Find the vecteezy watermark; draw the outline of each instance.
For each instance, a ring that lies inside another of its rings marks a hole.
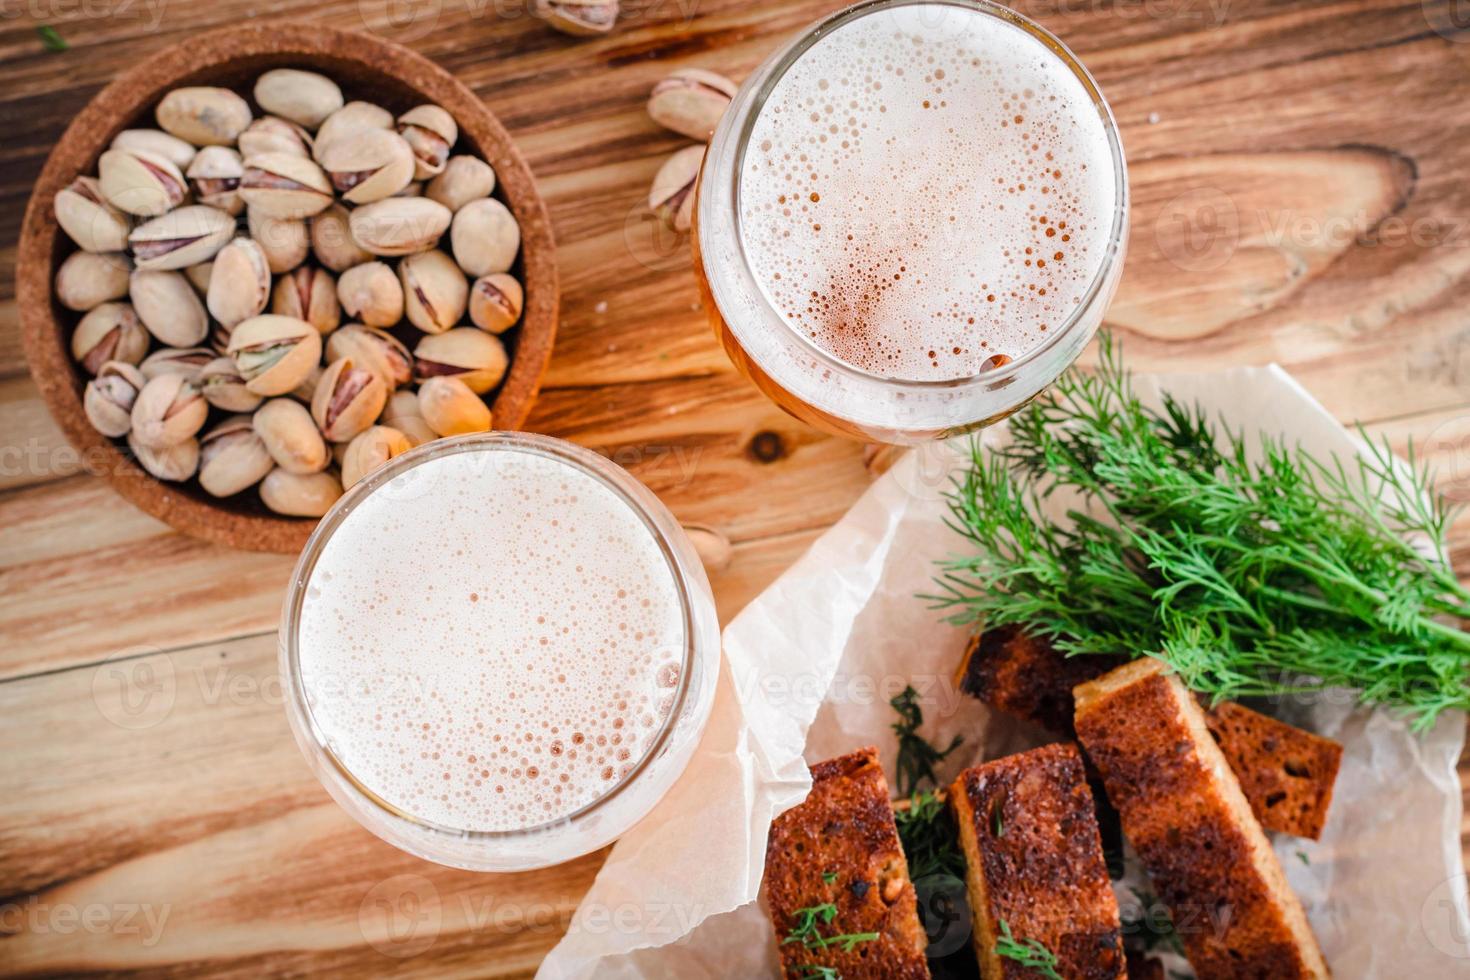
[[[1447,957],[1459,960],[1470,960],[1470,929],[1466,927],[1470,913],[1470,877],[1460,874],[1446,879],[1433,888],[1420,907],[1420,924],[1426,937],[1433,948]]]
[[[448,18],[460,30],[464,22],[515,21],[533,17],[538,0],[357,0],[357,10],[362,27],[371,32],[388,34],[400,42],[417,40],[426,36]],[[672,22],[687,25],[697,16],[700,0],[624,0],[616,22],[621,26],[645,22]],[[1176,2],[1176,0],[1150,0],[1150,2]]]
[[[1470,43],[1470,0],[1421,0],[1421,6],[1424,17],[1433,31],[1451,42],[1460,43]]]
[[[950,676],[934,674],[880,674],[840,671],[829,678],[813,672],[786,674],[744,672],[734,678],[736,696],[743,705],[760,702],[772,707],[785,708],[818,706],[823,703],[861,705],[888,704],[911,686],[915,692],[915,703],[922,708],[926,719],[952,717],[966,698]]]
[[[1235,201],[1221,189],[1213,187],[1199,187],[1178,194],[1161,208],[1154,222],[1155,241],[1161,255],[1172,264],[1184,271],[1198,273],[1214,271],[1224,266],[1234,255],[1240,240],[1240,220]]]
[[[1447,501],[1457,504],[1470,502],[1470,415],[1462,415],[1440,422],[1416,447],[1417,455],[1431,464],[1436,472],[1436,488]]]
[[[358,918],[359,929],[364,939],[373,949],[390,957],[405,959],[419,955],[431,947],[437,939],[442,927],[442,904],[438,890],[432,881],[418,874],[401,874],[381,881],[369,890],[359,905]]]
[[[92,694],[94,703],[104,718],[121,728],[135,730],[152,728],[167,718],[175,703],[177,691],[177,677],[171,656],[155,647],[139,646],[119,650],[96,667],[92,676]]]
[[[26,17],[43,24],[106,20],[141,22],[146,30],[151,32],[158,30],[165,14],[168,0],[0,0],[0,22]]]
[[[81,933],[127,937],[139,937],[140,946],[151,948],[159,942],[172,908],[171,904],[94,902],[90,903],[48,902],[32,895],[22,901],[0,903],[0,935],[22,934],[68,936]]]

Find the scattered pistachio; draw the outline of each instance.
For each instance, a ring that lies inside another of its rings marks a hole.
[[[459,377],[431,377],[422,383],[418,392],[420,409],[424,421],[433,432],[440,436],[447,436],[488,431],[493,423],[489,407]]]
[[[294,269],[306,259],[310,244],[307,224],[304,220],[275,218],[251,208],[247,208],[247,223],[250,238],[258,244],[266,256],[270,271],[274,274],[280,274]]]
[[[302,474],[319,472],[328,466],[331,458],[325,441],[306,407],[291,398],[274,398],[265,402],[252,416],[252,425],[276,465],[288,472]]]
[[[654,86],[647,107],[650,118],[664,127],[696,140],[708,141],[738,88],[731,80],[713,72],[692,68],[678,70]]]
[[[204,424],[208,414],[208,406],[197,387],[182,373],[164,372],[148,380],[135,399],[131,413],[131,438],[142,446],[153,449],[162,449],[192,438]]]
[[[471,201],[486,197],[492,193],[496,184],[496,174],[490,164],[476,157],[468,155],[456,155],[448,159],[442,172],[429,181],[424,193],[426,197],[440,203],[454,213]]]
[[[251,416],[241,414],[229,416],[199,439],[199,480],[202,487],[213,496],[224,497],[239,493],[261,481],[275,467],[261,437],[253,430]]]
[[[158,479],[174,482],[186,481],[197,472],[199,457],[199,444],[197,439],[191,437],[172,445],[161,447],[146,446],[138,441],[136,433],[130,432],[127,437],[128,446],[145,470]]]
[[[310,220],[311,247],[317,261],[333,272],[339,274],[373,259],[373,255],[364,249],[351,237],[348,210],[339,203],[334,204]]]
[[[354,365],[350,358],[344,357],[328,365],[317,384],[311,405],[312,417],[322,434],[331,442],[346,442],[373,424],[381,413],[387,400],[388,388],[381,376],[367,367]]]
[[[355,209],[350,213],[349,227],[352,238],[367,251],[380,256],[400,256],[433,248],[449,227],[453,216],[447,208],[426,198],[405,198],[391,197]]]
[[[357,324],[348,324],[330,334],[326,341],[326,356],[329,362],[345,358],[371,370],[382,378],[389,389],[408,384],[412,379],[412,357],[405,345],[390,333]]]
[[[507,273],[496,273],[476,280],[470,290],[468,309],[471,320],[476,326],[493,334],[500,334],[514,326],[521,316],[524,300],[523,288],[517,279]]]
[[[515,217],[503,203],[493,198],[484,198],[467,203],[454,214],[451,239],[455,259],[465,272],[475,278],[510,270],[520,246],[520,229]]]
[[[347,315],[369,326],[378,327],[392,326],[402,319],[404,312],[404,294],[399,279],[384,262],[373,261],[356,266],[343,273],[337,284],[338,301]]]
[[[164,96],[156,111],[156,117],[163,130],[196,146],[232,144],[253,119],[248,103],[243,98],[228,89],[212,87],[189,87],[172,90]]]
[[[129,217],[106,201],[97,178],[82,175],[56,195],[53,204],[58,223],[66,233],[81,249],[91,252],[117,252],[127,248],[130,226]]]
[[[102,434],[114,438],[126,436],[131,428],[131,411],[138,394],[147,382],[141,371],[134,365],[118,361],[108,361],[101,366],[95,378],[88,382],[83,397],[85,414],[93,427]]]
[[[334,474],[322,472],[299,474],[278,468],[271,471],[260,484],[259,491],[262,501],[273,511],[282,515],[305,517],[322,517],[343,493],[341,483]]]
[[[414,350],[414,375],[420,381],[438,377],[451,376],[457,378],[477,394],[484,394],[500,382],[506,371],[508,360],[504,346],[497,337],[472,327],[460,327],[441,334],[424,336]]]
[[[232,215],[239,215],[246,206],[239,194],[239,188],[244,169],[242,158],[236,150],[223,146],[209,146],[200,150],[188,167],[186,174],[191,189],[197,202],[218,208]]]
[[[244,173],[240,180],[238,193],[252,211],[266,217],[287,220],[304,219],[320,212],[333,203],[332,185],[323,170],[312,160],[287,153],[266,153],[244,159]]]
[[[406,435],[396,429],[383,425],[375,425],[354,437],[347,446],[340,463],[342,483],[346,487],[351,487],[377,467],[412,448],[412,444]]]
[[[298,124],[308,129],[315,129],[344,105],[343,93],[335,82],[320,73],[285,68],[268,70],[257,79],[253,93],[257,104],[267,112]]]
[[[132,264],[127,255],[121,252],[103,253],[77,251],[68,256],[58,268],[53,285],[54,293],[63,306],[78,312],[85,312],[104,302],[121,299],[127,295]]]
[[[162,343],[171,347],[191,347],[203,342],[208,333],[209,324],[204,305],[182,272],[144,269],[132,272],[129,293],[136,313],[149,332]]]
[[[261,314],[269,301],[271,276],[268,259],[260,245],[251,238],[237,237],[215,255],[206,300],[210,314],[226,329],[232,329],[241,322]]]
[[[196,148],[186,141],[157,129],[140,128],[123,130],[114,137],[110,145],[112,149],[131,151],[142,151],[167,159],[177,168],[182,171],[189,167],[196,154]]]
[[[235,230],[235,219],[225,212],[205,205],[190,205],[168,212],[133,229],[127,239],[137,269],[177,270],[209,260],[230,240]]]
[[[182,202],[188,189],[185,177],[173,163],[163,157],[142,151],[110,149],[102,154],[98,162],[99,186],[102,194],[111,205],[121,211],[140,217],[156,217],[172,209]]]
[[[575,36],[590,36],[609,33],[615,24],[620,10],[619,0],[533,0],[532,9],[534,15],[558,31]]]
[[[436,249],[404,257],[398,268],[406,315],[410,322],[427,333],[438,334],[456,326],[465,314],[469,287],[464,273],[447,254]]]
[[[426,180],[443,172],[451,149],[458,138],[458,128],[452,116],[443,108],[433,105],[422,105],[410,110],[399,117],[397,127],[399,133],[411,148],[415,161],[414,180]]]
[[[274,116],[265,116],[255,120],[240,134],[237,145],[240,156],[246,158],[268,153],[283,153],[310,158],[314,147],[313,138],[299,124]]]
[[[84,315],[74,331],[71,340],[71,353],[88,373],[95,376],[107,361],[120,361],[136,366],[148,352],[149,336],[131,304],[124,302],[106,302],[95,307]]]
[[[648,199],[649,207],[665,225],[677,231],[687,231],[691,228],[695,186],[705,151],[704,145],[694,145],[676,152],[662,165],[655,177]]]
[[[160,348],[149,355],[139,364],[139,368],[145,379],[150,380],[164,374],[179,374],[192,383],[197,384],[201,370],[215,358],[214,352],[206,348]]]
[[[243,321],[235,327],[230,336],[228,351],[250,391],[267,396],[285,394],[298,386],[309,374],[321,356],[321,336],[310,323],[290,317],[266,314]]]
[[[216,357],[199,370],[197,382],[205,399],[210,405],[228,412],[246,413],[255,411],[263,401],[263,397],[249,391],[233,360],[228,357]]]

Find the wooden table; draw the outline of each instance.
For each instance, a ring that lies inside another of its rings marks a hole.
[[[441,869],[396,852],[350,822],[311,777],[287,730],[275,669],[275,624],[290,559],[222,550],[181,537],[125,504],[71,454],[39,401],[20,352],[12,282],[15,237],[31,183],[71,115],[121,68],[192,33],[252,17],[299,16],[372,32],[412,45],[472,85],[513,132],[538,176],[556,225],[565,293],[559,345],[531,426],[607,452],[650,485],[683,520],[715,524],[735,541],[734,564],[714,579],[722,617],[728,619],[849,506],[869,481],[861,446],[824,437],[782,415],[735,375],[704,324],[683,243],[656,236],[641,203],[656,168],[682,141],[652,125],[642,110],[650,86],[673,68],[698,65],[742,78],[781,39],[838,4],[835,0],[643,0],[609,38],[577,41],[547,31],[508,0],[292,0],[0,2],[0,665],[0,971],[365,972],[526,977],[558,938],[603,856],[536,873],[492,877]],[[1078,50],[1112,99],[1128,151],[1135,204],[1126,282],[1109,316],[1136,368],[1209,368],[1278,360],[1341,420],[1357,419],[1401,449],[1411,436],[1438,459],[1446,493],[1470,501],[1470,145],[1465,138],[1470,26],[1441,0],[1158,0],[1093,3],[1058,0],[1022,6]],[[383,933],[380,912],[423,892],[433,900],[434,930],[406,946]],[[1455,523],[1451,544],[1460,571],[1470,574],[1470,521]],[[47,54],[35,31],[39,10],[71,45]]]

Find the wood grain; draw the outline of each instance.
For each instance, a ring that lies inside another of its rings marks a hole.
[[[0,24],[0,527],[0,739],[0,905],[40,919],[0,919],[0,974],[362,974],[529,976],[560,933],[598,866],[597,855],[550,871],[509,877],[464,875],[403,856],[360,830],[327,800],[291,743],[274,686],[274,625],[290,560],[223,550],[180,537],[117,498],[66,445],[39,402],[19,349],[12,275],[19,218],[43,159],[73,114],[116,73],[172,42],[253,16],[319,19],[406,43],[467,83],[510,129],[535,173],[558,239],[564,303],[557,346],[530,428],[572,438],[630,467],[682,518],[719,526],[737,542],[734,563],[714,580],[722,621],[734,614],[851,504],[868,483],[861,447],[824,437],[785,417],[733,374],[700,314],[684,241],[659,234],[639,204],[655,170],[682,141],[650,124],[642,107],[651,84],[675,67],[698,66],[742,77],[784,37],[837,6],[837,0],[638,0],[613,35],[579,42],[546,31],[509,0],[170,2],[154,23],[148,5],[56,5],[51,22],[72,45],[66,54],[44,54],[29,11]],[[1110,317],[1137,369],[1195,369],[1279,361],[1343,421],[1362,419],[1401,450],[1411,438],[1426,448],[1451,499],[1470,501],[1470,146],[1463,138],[1470,36],[1448,0],[1172,0],[1087,4],[1034,1],[1019,6],[1065,38],[1086,61],[1113,102],[1130,160],[1135,208],[1125,283]],[[147,903],[171,909],[157,943],[118,920]],[[117,698],[173,678],[166,714]],[[1470,575],[1470,517],[1452,525],[1451,553],[1462,576]],[[93,932],[57,919],[66,907],[105,917]]]

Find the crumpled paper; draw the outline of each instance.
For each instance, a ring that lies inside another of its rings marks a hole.
[[[940,746],[959,734],[965,741],[939,768],[942,782],[970,764],[1037,745],[1041,735],[957,693],[951,677],[965,643],[964,631],[945,625],[917,594],[930,592],[935,561],[964,550],[964,542],[946,525],[943,492],[964,460],[965,445],[958,441],[907,452],[811,549],[728,625],[724,634],[725,662],[713,715],[694,762],[657,811],[617,842],[561,941],[537,972],[543,978],[711,978],[778,976],[775,937],[757,900],[770,819],[803,799],[810,786],[805,764],[876,743],[891,780],[896,750],[889,699],[912,683],[927,718],[921,733]],[[1347,692],[1326,692],[1315,698],[1264,709],[1345,744],[1345,752],[1327,825],[1320,842],[1276,835],[1275,846],[1290,883],[1301,898],[1330,965],[1338,977],[1446,976],[1470,969],[1470,922],[1460,844],[1461,799],[1456,767],[1465,735],[1465,716],[1448,712],[1431,731],[1416,737],[1389,711],[1358,709]],[[1317,455],[1357,453],[1360,444],[1279,367],[1135,378],[1138,395],[1156,404],[1161,389],[1218,413],[1235,429],[1280,435]],[[985,432],[987,444],[1006,437],[1003,425]],[[1119,887],[1125,910],[1135,871]]]

